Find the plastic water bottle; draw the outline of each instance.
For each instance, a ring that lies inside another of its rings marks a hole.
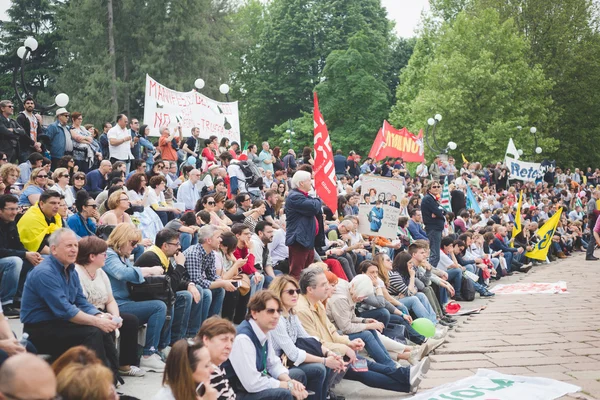
[[[26,348],[28,341],[29,334],[25,332],[22,335],[21,339],[19,341],[20,345],[25,348]]]

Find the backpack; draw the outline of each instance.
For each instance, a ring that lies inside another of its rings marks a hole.
[[[253,162],[244,161],[240,161],[238,164],[241,170],[245,177],[245,182],[247,187],[262,187],[263,183],[263,179],[259,169]]]
[[[473,301],[475,298],[475,288],[474,284],[472,280],[466,277],[462,277],[461,296],[462,297],[464,301]]]

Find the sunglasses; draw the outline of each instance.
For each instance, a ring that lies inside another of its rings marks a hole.
[[[281,314],[282,314],[283,310],[281,309],[267,308],[264,310],[268,313],[266,314],[272,315],[276,313]]]
[[[300,295],[301,291],[300,289],[291,289],[283,291],[283,293],[286,293],[291,296],[295,294]]]
[[[137,246],[138,242],[139,241],[130,241],[131,246],[133,247]]]
[[[81,176],[77,176],[79,177],[74,177],[74,180],[85,180],[85,177]]]
[[[67,178],[71,177],[67,174],[61,174],[60,177]]]
[[[3,158],[0,160],[4,161],[8,161],[8,159],[7,158]]]
[[[439,188],[440,188],[442,187],[438,185],[436,186],[432,186],[432,189]]]
[[[14,105],[7,105],[4,107],[9,108],[14,108]]]
[[[49,176],[47,175],[37,175],[36,178],[46,178]]]
[[[206,203],[209,205],[214,206],[215,204],[215,202],[214,201],[210,201]]]

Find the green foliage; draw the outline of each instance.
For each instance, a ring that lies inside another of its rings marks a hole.
[[[319,95],[320,107],[328,127],[333,147],[342,149],[346,151],[370,148],[379,128],[386,117],[389,109],[389,101],[390,93],[381,73],[382,69],[382,61],[379,56],[386,46],[384,39],[373,34],[367,36],[364,32],[359,32],[349,40],[349,50],[334,50],[327,59],[326,66],[323,72],[324,80],[315,88]]]
[[[442,114],[443,120],[437,128],[438,141],[443,147],[450,140],[458,144],[457,154],[464,153],[468,158],[487,162],[496,160],[504,153],[509,137],[514,136],[516,126],[547,126],[550,122],[547,112],[552,103],[548,93],[552,86],[551,81],[545,78],[543,71],[539,65],[529,66],[527,42],[516,30],[512,21],[500,22],[498,13],[492,10],[485,10],[476,16],[462,11],[453,23],[443,26],[436,46],[427,63],[427,56],[421,56],[421,69],[413,68],[414,77],[421,73],[419,90],[410,103],[396,105],[392,121],[406,120],[411,131],[417,131],[425,125],[425,121],[436,113]],[[550,151],[557,147],[558,141],[549,137],[540,129],[542,147]],[[399,88],[398,102],[402,102],[400,94],[411,93],[410,89]],[[528,142],[517,140],[517,146],[527,148]],[[406,110],[406,115],[398,115],[399,110]],[[418,43],[414,54],[421,49]]]
[[[287,149],[291,148],[295,149],[297,155],[301,154],[304,147],[313,147],[314,139],[314,121],[312,113],[302,112],[302,116],[291,121],[291,127],[289,120],[279,125],[275,126],[272,130],[273,135],[269,139],[271,147],[279,146],[283,149]],[[293,129],[294,135],[290,135],[287,131]]]
[[[43,105],[51,104],[54,92],[51,87],[58,72],[61,68],[58,59],[58,52],[56,44],[60,39],[60,34],[56,27],[56,16],[61,13],[62,3],[55,0],[13,0],[11,7],[7,10],[11,21],[4,21],[0,26],[0,36],[4,39],[0,43],[0,93],[2,98],[11,98],[13,102],[17,100],[12,85],[14,67],[22,62],[16,55],[17,49],[23,45],[25,39],[30,36],[34,37],[38,42],[38,48],[30,56],[26,63],[25,81],[30,92]],[[22,87],[19,92],[23,93]]]

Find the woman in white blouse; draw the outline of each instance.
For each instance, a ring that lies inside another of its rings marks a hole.
[[[86,236],[79,241],[79,246],[75,269],[78,273],[83,293],[89,302],[101,311],[100,318],[120,318],[119,328],[120,338],[119,371],[121,375],[140,377],[145,375],[145,371],[136,366],[139,362],[137,351],[137,332],[139,324],[137,316],[130,314],[120,314],[117,303],[113,296],[111,285],[108,277],[102,269],[106,260],[107,242],[95,236]]]
[[[160,175],[151,177],[149,183],[150,189],[145,190],[144,197],[144,206],[150,206],[159,216],[164,226],[177,215],[181,214],[180,210],[174,207],[169,206],[166,202],[164,192],[166,189],[166,184],[167,182],[165,177]]]
[[[71,208],[75,202],[74,193],[70,188],[69,183],[70,178],[67,168],[57,168],[52,175],[52,180],[56,183],[49,189],[58,192],[64,196],[68,207]]]
[[[273,349],[278,356],[285,355],[292,369],[297,368],[305,372],[308,384],[305,389],[315,391],[314,400],[322,400],[327,398],[330,386],[334,383],[332,379],[332,373],[344,371],[344,364],[342,358],[322,345],[320,347],[321,354],[315,355],[297,347],[296,342],[300,339],[312,340],[317,341],[306,332],[294,311],[300,292],[299,285],[293,277],[286,275],[282,275],[275,278],[269,286],[269,290],[282,300],[282,312],[277,327],[271,333]]]

